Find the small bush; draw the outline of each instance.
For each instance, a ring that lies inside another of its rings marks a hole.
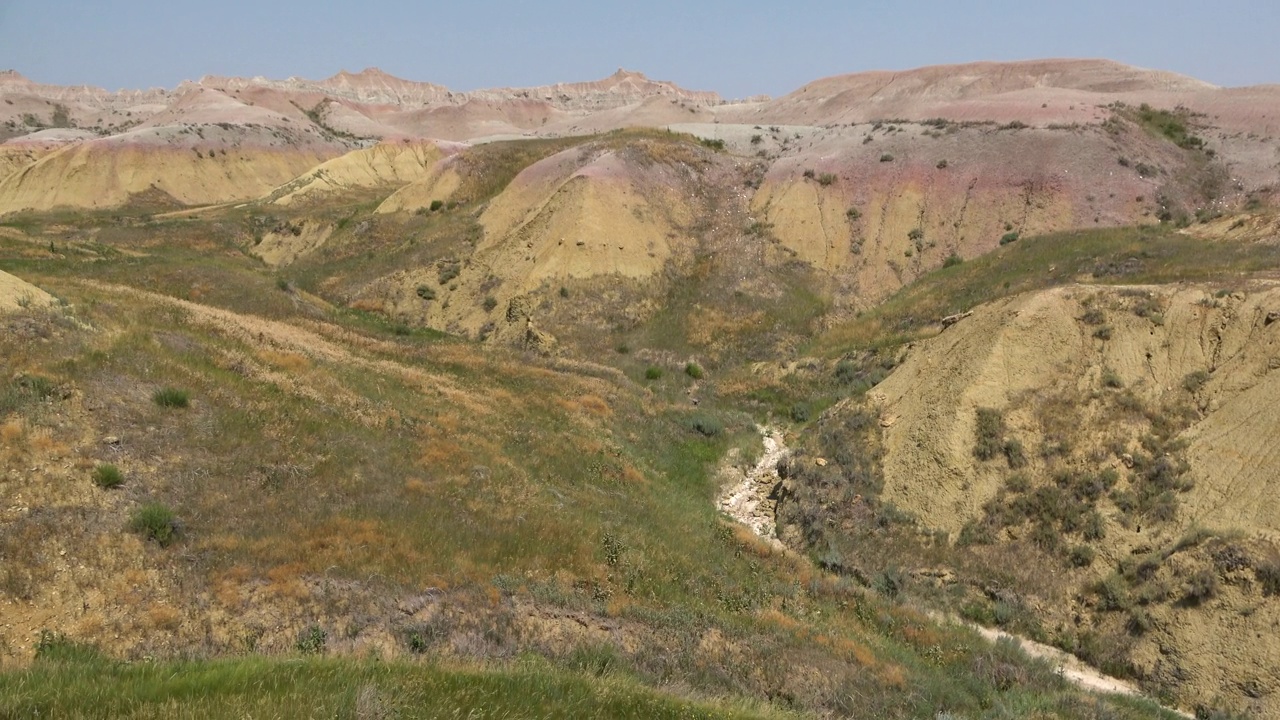
[[[817,178],[817,182],[822,186],[829,186],[835,183],[838,179],[837,175],[830,173],[822,173]]]
[[[953,252],[943,261],[943,268],[951,268],[963,264],[963,258],[957,253]]]
[[[93,480],[96,485],[105,489],[110,489],[120,487],[124,482],[124,477],[120,470],[115,466],[111,464],[100,464],[95,469],[93,475]]]
[[[283,278],[279,278],[276,282],[277,288],[282,291],[288,292],[292,289],[288,280]]]
[[[1068,559],[1073,566],[1078,567],[1087,567],[1091,565],[1095,558],[1095,552],[1093,548],[1087,545],[1078,545],[1071,548],[1068,554]]]
[[[725,150],[725,141],[720,139],[701,139],[700,142],[703,146],[717,152]]]
[[[416,287],[416,293],[418,297],[426,301],[434,300],[437,296],[436,290],[428,285],[423,284]]]
[[[187,391],[171,387],[164,387],[153,394],[152,399],[158,406],[169,408],[186,408],[189,404],[189,396]]]
[[[1109,369],[1103,370],[1102,379],[1102,383],[1105,387],[1115,389],[1123,388],[1123,382],[1117,373]]]
[[[1017,438],[1011,438],[1004,443],[1003,452],[1011,469],[1018,469],[1024,467],[1027,463],[1027,456],[1023,445]]]
[[[939,160],[935,167],[938,169],[946,169],[949,165],[948,160],[944,159]]]
[[[662,368],[655,366],[650,366],[645,371],[644,376],[646,380],[658,380],[663,376],[663,372]]]
[[[461,271],[461,264],[455,261],[446,263],[439,268],[438,275],[438,283],[443,286],[458,277]]]
[[[879,161],[883,163],[894,162],[894,155],[887,153],[880,155]]]
[[[846,217],[853,221],[857,221],[861,218],[862,214],[858,208],[854,207],[850,207],[846,212]]]
[[[1270,597],[1271,596],[1280,595],[1280,561],[1272,560],[1272,561],[1258,564],[1254,569],[1255,575],[1262,589],[1264,596]]]
[[[914,242],[918,242],[923,240],[925,234],[922,228],[917,227],[912,229],[908,232],[908,238]]]
[[[700,413],[689,418],[689,428],[706,437],[713,437],[723,432],[723,424],[718,418],[712,415],[704,413]]]
[[[995,458],[1003,452],[1004,423],[1000,411],[989,408],[978,408],[976,412],[977,421],[974,454],[980,460],[989,460]]]
[[[691,378],[696,379],[701,379],[704,373],[701,367],[697,364],[693,362],[688,362],[685,367],[685,374]]]
[[[803,177],[806,179],[814,179],[816,176],[816,172],[812,169],[807,169],[803,171]]]
[[[1111,339],[1113,332],[1111,326],[1107,325],[1103,325],[1094,331],[1093,336],[1098,339],[1106,341]]]
[[[439,211],[443,208],[445,204],[443,200],[437,199],[436,200],[432,200],[429,207],[429,211],[434,213]]]
[[[1183,386],[1188,392],[1193,394],[1199,392],[1207,382],[1209,378],[1209,374],[1205,371],[1201,370],[1197,370],[1185,376],[1183,380]]]
[[[1213,597],[1218,591],[1218,574],[1211,568],[1205,568],[1193,574],[1188,580],[1185,590],[1184,600],[1189,604],[1198,605]]]
[[[167,507],[158,503],[149,503],[136,510],[129,521],[128,528],[146,539],[155,541],[162,547],[167,547],[178,539],[181,533],[181,526],[176,515]]]
[[[758,134],[753,134],[750,140],[752,145],[757,145],[762,143],[763,139],[762,135]]]
[[[47,629],[42,629],[39,634],[39,639],[35,647],[35,659],[40,662],[67,663],[83,663],[100,661],[103,657],[100,651],[93,645],[72,640],[62,633],[56,633]]]
[[[801,403],[797,403],[790,408],[789,414],[792,420],[799,423],[807,422],[810,417],[810,411],[807,405]]]
[[[1018,232],[1014,231],[1006,232],[1001,238],[1000,243],[1001,246],[1007,245],[1017,241],[1020,236]]]
[[[494,310],[497,306],[497,302],[495,298],[491,296],[487,296],[483,302],[483,307],[486,312],[490,312]]]
[[[313,655],[322,653],[325,648],[327,640],[327,632],[318,626],[313,625],[300,633],[295,645],[296,650],[302,654]]]

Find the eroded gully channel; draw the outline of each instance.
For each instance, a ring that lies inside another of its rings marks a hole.
[[[723,485],[717,503],[719,509],[776,548],[786,551],[776,533],[776,499],[781,479],[777,471],[778,462],[790,454],[782,431],[774,427],[760,428],[764,452],[753,467],[744,469],[730,462],[723,464],[720,470]],[[1072,655],[1061,650],[1017,635],[967,622],[953,616],[931,613],[935,621],[965,625],[993,643],[1003,639],[1015,641],[1030,656],[1047,660],[1054,664],[1059,674],[1070,682],[1091,691],[1142,697],[1141,692],[1131,683],[1102,673]],[[1166,708],[1185,717],[1194,717],[1178,709]]]

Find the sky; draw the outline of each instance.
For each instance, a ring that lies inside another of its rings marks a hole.
[[[562,0],[457,0],[448,3],[381,0],[341,3],[294,0],[220,0],[197,3],[178,0],[0,0],[0,65],[42,83],[127,88],[169,87],[207,75],[325,78],[337,72],[375,66],[396,76],[445,85],[454,90],[528,86],[603,78],[621,67],[734,99],[762,93],[778,97],[820,77],[874,69],[906,69],[933,64],[1056,57],[1103,57],[1142,67],[1174,71],[1224,86],[1280,83],[1280,0],[1188,1],[1074,0],[1069,2],[921,0],[915,2],[708,0],[629,2]]]

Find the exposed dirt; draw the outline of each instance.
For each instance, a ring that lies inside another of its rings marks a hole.
[[[46,306],[55,302],[55,298],[47,292],[8,273],[0,271],[0,313],[30,307],[37,307]]]

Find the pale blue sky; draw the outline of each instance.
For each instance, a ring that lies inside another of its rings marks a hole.
[[[1280,0],[1151,1],[1082,0],[1047,3],[1030,0],[878,2],[719,0],[615,3],[607,0],[457,0],[448,3],[369,0],[341,4],[298,0],[216,0],[200,3],[166,0],[0,0],[0,68],[13,68],[42,83],[100,85],[108,88],[169,87],[205,74],[326,77],[338,71],[377,66],[394,75],[443,84],[457,90],[596,79],[624,67],[695,89],[714,90],[729,98],[761,93],[778,96],[819,77],[871,69],[902,69],[940,63],[1056,57],[1104,57],[1139,66],[1176,71],[1221,85],[1280,83]]]

